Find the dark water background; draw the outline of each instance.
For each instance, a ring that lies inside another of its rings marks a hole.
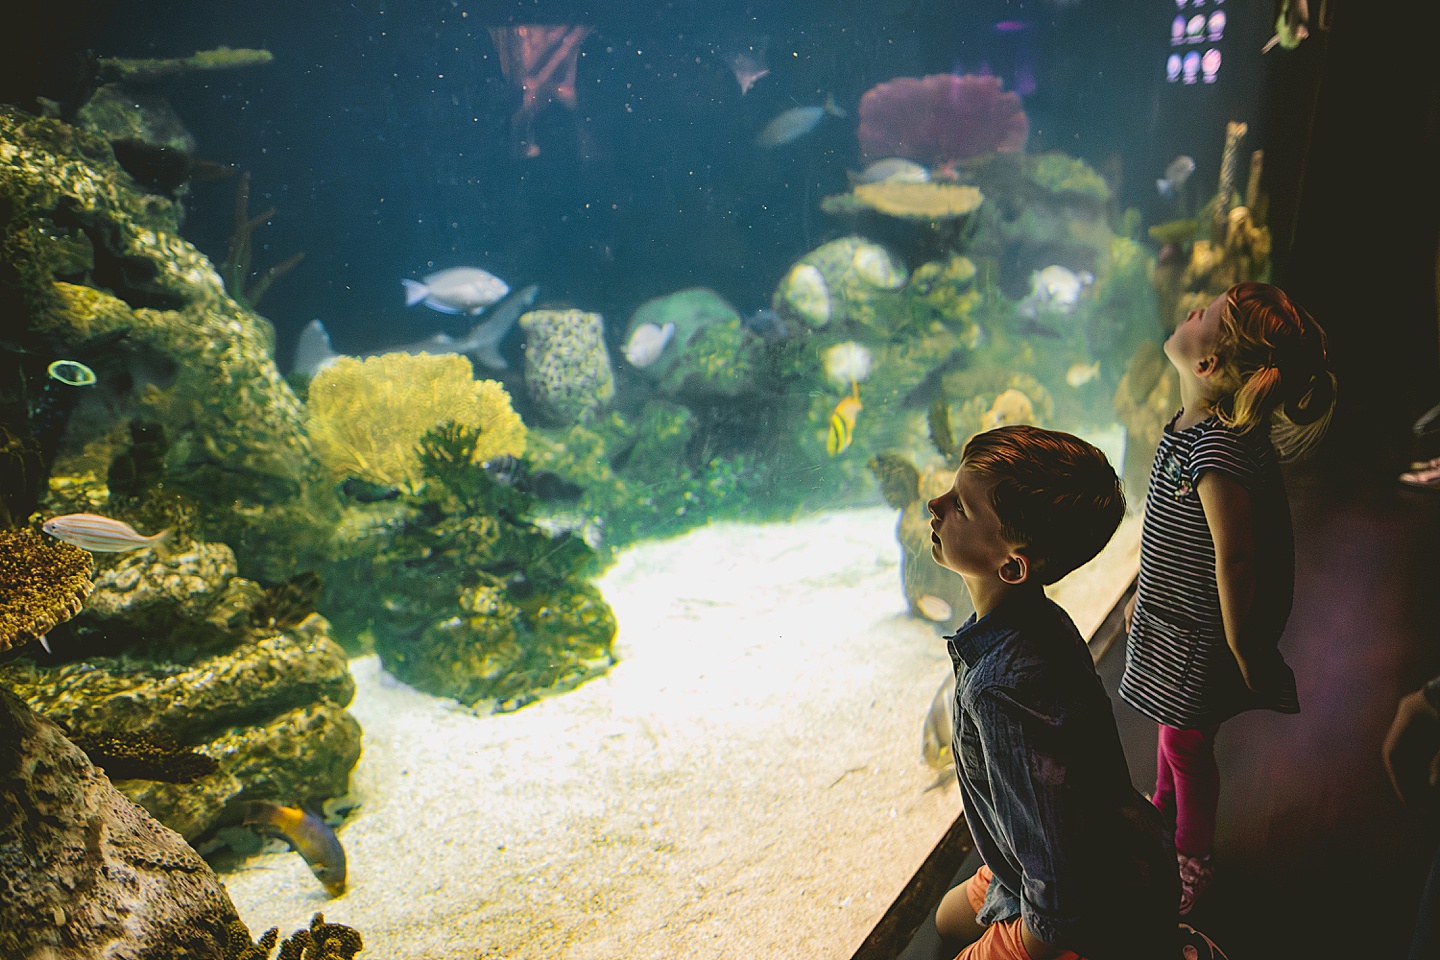
[[[1086,160],[1119,187],[1121,205],[1141,207],[1147,224],[1167,218],[1153,183],[1175,153],[1191,153],[1200,164],[1195,180],[1213,191],[1225,119],[1256,119],[1260,45],[1269,32],[1270,5],[1230,0],[1224,81],[1211,87],[1167,87],[1163,72],[1175,0],[873,0],[566,3],[452,0],[250,2],[131,0],[56,4],[36,47],[23,50],[40,85],[63,86],[66,54],[88,48],[105,57],[169,57],[222,45],[268,48],[276,59],[266,66],[178,77],[157,85],[194,133],[201,156],[251,173],[252,214],[273,206],[277,213],[255,236],[255,267],[263,268],[302,250],[306,259],[267,293],[259,310],[276,325],[282,370],[300,328],[314,316],[326,321],[338,350],[355,352],[467,325],[421,308],[404,309],[400,279],[455,265],[482,265],[517,287],[539,282],[542,300],[602,312],[614,339],[640,302],[690,285],[711,286],[744,312],[763,306],[790,263],[846,226],[818,210],[821,198],[846,189],[846,170],[862,166],[855,133],[859,97],[879,81],[946,71],[997,73],[1010,90],[1032,76],[1035,90],[1024,97],[1031,152],[1059,149]],[[520,156],[509,127],[520,93],[502,76],[488,26],[569,22],[593,26],[579,61],[576,111],[552,104],[535,123],[536,158]],[[234,178],[193,184],[183,232],[218,263],[233,225]],[[826,120],[808,137],[769,152],[754,146],[755,134],[788,106],[820,104],[829,93],[850,117]],[[771,72],[743,96],[722,55],[729,46],[765,39]],[[997,31],[1002,20],[1025,24],[1023,30]]]

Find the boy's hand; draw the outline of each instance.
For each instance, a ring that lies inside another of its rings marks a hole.
[[[1382,758],[1396,795],[1408,805],[1434,804],[1436,795],[1437,763],[1440,759],[1440,715],[1419,690],[1401,698],[1382,748]]]
[[[1124,609],[1124,620],[1125,630],[1127,634],[1130,632],[1138,596],[1138,590],[1131,593]]]

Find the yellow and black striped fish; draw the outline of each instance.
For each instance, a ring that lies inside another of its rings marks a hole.
[[[852,392],[840,400],[831,413],[826,448],[829,455],[836,456],[844,452],[851,444],[857,417],[862,408],[858,390],[858,382],[852,380]]]

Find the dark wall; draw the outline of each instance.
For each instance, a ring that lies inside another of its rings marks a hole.
[[[1410,425],[1418,414],[1440,401],[1440,365],[1437,360],[1436,245],[1440,211],[1440,75],[1434,68],[1433,40],[1440,32],[1440,6],[1401,0],[1326,0],[1333,15],[1333,31],[1315,33],[1295,52],[1278,51],[1268,87],[1267,161],[1274,204],[1271,219],[1276,234],[1275,281],[1308,307],[1329,334],[1333,366],[1340,380],[1340,402],[1320,462],[1327,474],[1357,481],[1390,483],[1412,455]]]

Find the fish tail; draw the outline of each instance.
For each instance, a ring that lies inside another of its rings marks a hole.
[[[824,105],[824,111],[834,117],[844,118],[849,115],[836,104],[831,93],[827,93]]]
[[[401,280],[405,288],[406,294],[406,306],[411,306],[424,300],[428,293],[428,288],[424,283],[406,278]]]

